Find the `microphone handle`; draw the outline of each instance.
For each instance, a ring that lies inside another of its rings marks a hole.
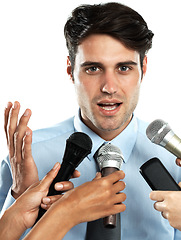
[[[76,167],[70,162],[66,163],[63,162],[59,171],[57,175],[51,184],[47,196],[60,195],[61,193],[61,191],[56,191],[54,187],[54,185],[58,182],[64,181],[68,181],[71,177]],[[46,210],[40,207],[39,206],[39,211],[38,216],[35,223],[35,225],[44,214],[45,214]]]
[[[116,226],[116,214],[108,216],[104,218],[103,219],[103,223],[104,227],[109,228],[115,228]],[[103,177],[107,176],[114,172],[120,170],[114,167],[104,167],[106,168],[102,168],[101,172],[102,176]]]

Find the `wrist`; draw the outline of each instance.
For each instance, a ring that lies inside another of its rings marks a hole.
[[[0,230],[1,228],[0,238],[8,240],[19,240],[20,237],[26,229],[23,224],[22,217],[21,215],[16,208],[15,204],[13,204],[10,208],[6,210],[1,219]]]

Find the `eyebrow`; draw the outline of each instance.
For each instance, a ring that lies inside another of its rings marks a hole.
[[[88,61],[84,62],[81,64],[81,67],[94,66],[104,67],[103,66],[103,64],[99,62],[95,62]],[[133,61],[125,61],[123,62],[119,62],[115,65],[117,66],[132,65],[137,65],[139,64]]]
[[[81,65],[81,67],[94,66],[92,65],[97,66],[102,66],[104,65],[99,62],[95,62],[87,61],[85,63],[84,61]]]

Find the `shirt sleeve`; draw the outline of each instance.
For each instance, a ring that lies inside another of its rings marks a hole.
[[[12,205],[12,204],[15,200],[12,196],[11,194],[12,178],[10,166],[8,160],[8,158],[7,158],[1,162],[0,171],[0,210],[1,216],[5,210]]]
[[[181,238],[181,231],[177,230],[179,229],[174,229],[175,233],[174,236],[174,240],[180,240]]]

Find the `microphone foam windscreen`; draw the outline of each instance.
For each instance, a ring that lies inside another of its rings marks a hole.
[[[163,139],[171,129],[169,125],[167,125],[169,124],[160,119],[158,119],[149,124],[148,128],[147,126],[146,134],[149,139],[154,143],[156,144],[160,144],[161,143]]]

